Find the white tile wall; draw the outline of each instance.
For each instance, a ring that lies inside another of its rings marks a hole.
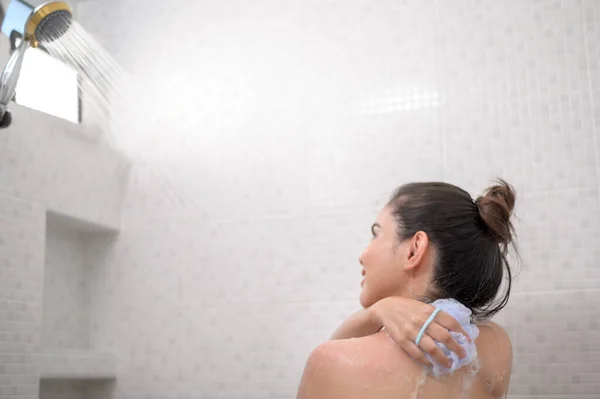
[[[46,230],[46,255],[44,281],[42,340],[42,349],[89,349],[89,309],[88,268],[84,251],[84,247],[78,231],[64,226],[49,217]]]
[[[517,185],[520,246],[523,260],[509,307],[500,317],[513,337],[516,359],[511,398],[591,398],[600,395],[597,303],[600,280],[597,244],[600,197],[600,8],[595,0],[489,0],[331,1],[277,2],[272,0],[174,3],[106,0],[80,3],[78,18],[133,75],[131,106],[115,116],[119,148],[136,158],[122,215],[120,204],[128,179],[122,158],[50,119],[16,109],[14,129],[0,132],[0,213],[11,222],[0,224],[0,262],[6,262],[0,282],[0,339],[12,343],[0,349],[0,397],[37,396],[40,342],[58,339],[50,333],[40,341],[44,213],[47,208],[108,228],[123,227],[119,238],[86,242],[82,252],[59,238],[74,238],[64,231],[53,236],[48,259],[66,267],[75,256],[93,260],[89,265],[90,347],[118,354],[116,386],[80,387],[45,381],[44,397],[143,398],[280,398],[293,396],[307,355],[358,303],[358,254],[369,237],[369,223],[394,187],[407,181],[441,179],[459,184],[476,194],[497,174]],[[15,317],[29,318],[27,332],[5,331]],[[73,313],[55,301],[49,314]],[[14,264],[33,263],[31,273]],[[40,119],[51,128],[39,129]]]
[[[8,128],[1,131],[0,138],[0,154],[2,161],[0,172],[0,191],[9,195],[33,200],[42,204],[50,210],[83,220],[107,229],[118,229],[121,216],[121,203],[128,178],[129,166],[123,157],[111,149],[98,145],[98,139],[88,136],[89,132],[81,126],[38,112],[33,111],[11,103],[10,109],[13,115],[13,124]]]
[[[116,348],[122,355],[117,397],[293,397],[305,358],[313,346],[325,339],[339,321],[357,307],[358,254],[368,238],[368,225],[392,188],[406,181],[441,179],[459,184],[476,194],[497,174],[515,184],[519,193],[518,228],[522,258],[511,305],[500,317],[513,336],[517,361],[511,395],[521,398],[555,397],[588,398],[600,395],[595,304],[600,281],[597,264],[599,186],[600,62],[598,57],[599,9],[594,0],[429,1],[373,2],[366,1],[281,3],[266,0],[252,3],[199,1],[184,6],[152,1],[143,13],[133,1],[86,3],[81,8],[80,19],[133,75],[136,103],[116,116],[130,126],[118,134],[125,151],[146,161],[137,165],[125,208],[122,237],[104,255],[94,278],[94,317],[101,320],[92,334],[98,345]]]
[[[42,303],[43,260],[44,254],[44,230],[45,218],[44,209],[37,204],[5,195],[0,193],[0,398],[11,398],[36,399],[39,383],[38,376]]]
[[[545,293],[518,294],[514,296],[509,308],[505,313],[505,323],[516,343],[513,380],[514,392],[535,395],[550,395],[559,394],[574,397],[581,395],[597,395],[600,388],[600,342],[597,338],[600,334],[600,319],[597,314],[597,309],[600,298],[600,289],[564,292],[550,295]],[[532,325],[536,328],[527,328]]]
[[[48,274],[46,295],[44,295],[44,273],[47,213],[60,214],[71,224],[80,225],[87,232],[107,232],[118,228],[121,217],[122,201],[127,176],[127,164],[122,156],[112,150],[97,145],[97,139],[89,129],[12,104],[10,108],[13,115],[13,125],[0,133],[0,398],[37,398],[40,394],[40,375],[45,372],[41,351],[43,346],[58,347],[79,347],[84,344],[81,332],[83,326],[72,322],[71,314],[81,296],[66,290],[77,284],[67,284],[64,279],[74,282],[78,279],[68,267],[77,263],[78,254],[76,248],[63,241],[64,235],[51,235],[48,256],[52,271]],[[102,362],[105,355],[95,356],[91,352],[92,360]],[[104,392],[104,397],[110,391],[90,389],[88,393]],[[2,38],[0,48],[6,51],[6,41]],[[66,293],[70,301],[60,295]],[[43,304],[43,297],[50,300]]]
[[[520,293],[541,292],[552,292],[558,290],[600,289],[600,275],[597,262],[600,257],[600,249],[595,245],[588,245],[600,236],[600,225],[595,221],[600,220],[598,211],[599,194],[597,188],[583,188],[531,193],[521,196],[519,211],[519,247],[522,260],[517,270],[518,274],[515,280],[515,290]]]
[[[585,34],[585,41],[587,48],[587,68],[591,85],[594,90],[600,88],[600,45],[596,39],[600,31],[600,5],[594,0],[582,0],[583,10]]]

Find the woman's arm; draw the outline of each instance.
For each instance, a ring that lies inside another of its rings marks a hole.
[[[432,366],[425,354],[429,354],[441,364],[449,364],[449,360],[435,342],[442,342],[462,359],[467,354],[451,335],[450,330],[468,336],[456,319],[444,312],[440,312],[426,330],[419,346],[415,344],[416,337],[428,318],[434,310],[433,306],[417,300],[403,297],[385,297],[370,307],[359,311],[345,320],[332,336],[332,340],[366,337],[376,333],[384,326],[388,335],[411,357],[426,366]]]
[[[374,334],[380,330],[384,325],[378,322],[373,318],[373,314],[367,309],[362,309],[352,315],[341,324],[334,333],[331,338],[333,340],[358,338]]]

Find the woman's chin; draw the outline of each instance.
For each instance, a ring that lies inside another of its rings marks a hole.
[[[370,296],[365,288],[364,287],[361,291],[359,299],[360,303],[363,308],[367,308],[374,304],[374,302]]]

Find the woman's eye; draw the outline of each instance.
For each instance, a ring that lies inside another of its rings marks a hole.
[[[377,236],[377,231],[376,227],[378,227],[374,225],[371,227],[371,231],[372,239],[375,239]]]

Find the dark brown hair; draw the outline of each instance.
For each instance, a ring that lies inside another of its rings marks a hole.
[[[430,299],[453,298],[472,310],[474,319],[482,320],[489,319],[507,305],[510,294],[512,275],[507,256],[509,247],[513,242],[514,231],[510,219],[514,208],[516,195],[514,189],[503,180],[499,180],[475,201],[465,190],[453,185],[439,182],[406,184],[395,191],[390,202],[395,217],[398,223],[398,234],[401,241],[408,239],[421,230],[425,232],[437,251],[437,260],[433,280],[433,290],[427,295]],[[507,287],[501,296],[497,295],[506,276]]]

